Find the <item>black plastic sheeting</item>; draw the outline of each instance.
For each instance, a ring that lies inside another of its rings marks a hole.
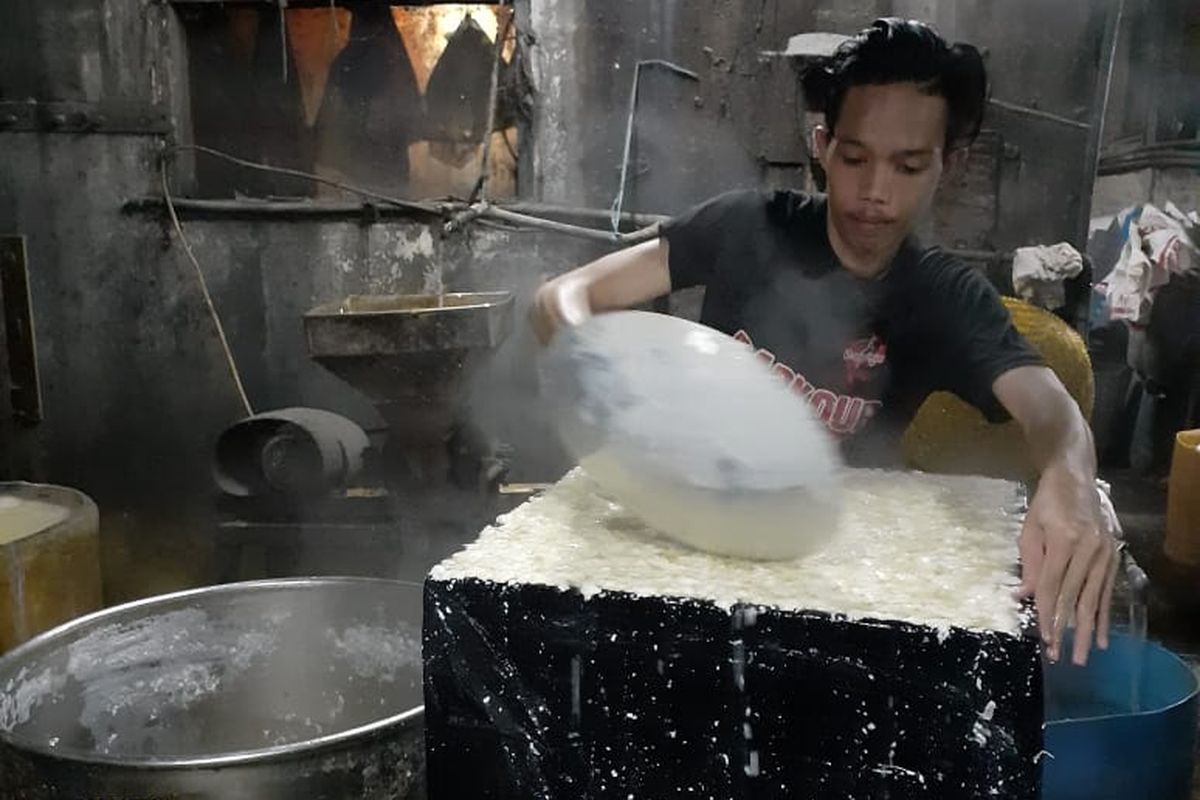
[[[701,601],[601,593],[586,599],[579,592],[534,585],[499,584],[475,579],[426,581],[424,604],[424,669],[429,800],[472,798],[822,798],[1036,798],[1039,792],[1038,757],[1042,747],[1042,674],[1036,639],[955,629],[941,638],[933,629],[893,622],[853,621],[825,614],[746,606],[727,610]]]

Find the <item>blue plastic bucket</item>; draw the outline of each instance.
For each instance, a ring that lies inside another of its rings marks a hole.
[[[1044,673],[1046,702],[1045,755],[1043,759],[1043,800],[1190,800],[1198,720],[1198,679],[1190,667],[1174,654],[1159,645],[1113,633],[1108,651],[1093,651],[1086,667],[1075,667],[1066,662],[1046,666]]]

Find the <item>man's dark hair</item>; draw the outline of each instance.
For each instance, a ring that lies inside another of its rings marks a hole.
[[[929,95],[944,97],[949,113],[944,147],[948,151],[970,145],[979,133],[986,101],[987,79],[982,57],[976,48],[965,44],[950,45],[929,25],[916,21],[882,17],[853,38],[839,46],[833,55],[814,63],[805,70],[801,80],[807,105],[810,110],[823,112],[830,132],[834,134],[845,95],[854,86],[913,82]]]

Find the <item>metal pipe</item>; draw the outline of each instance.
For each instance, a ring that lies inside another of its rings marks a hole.
[[[1103,68],[1098,78],[1092,114],[1092,123],[1085,156],[1083,182],[1080,194],[1079,216],[1077,221],[1075,247],[1083,253],[1087,244],[1093,193],[1100,160],[1100,152],[1104,130],[1104,121],[1110,97],[1120,29],[1124,14],[1125,0],[1110,0],[1109,11],[1101,52],[1105,60]]]
[[[991,98],[988,103],[1000,108],[1017,113],[1085,130],[1090,130],[1090,124],[1038,109]]]
[[[383,216],[412,215],[413,209],[386,205],[378,206],[369,203],[326,201],[316,203],[309,201],[214,199],[180,198],[175,197],[173,201],[177,211],[218,215],[279,217],[298,216],[330,217],[345,216],[359,216],[368,210],[376,210]],[[130,199],[123,204],[123,211],[130,213],[161,211],[164,207],[163,198],[150,196]],[[438,214],[438,210],[431,206],[427,213]]]
[[[428,204],[419,209],[422,216],[450,217],[442,229],[447,234],[465,227],[472,222],[491,220],[513,226],[625,246],[657,238],[662,220],[667,218],[626,216],[627,220],[648,223],[632,231],[615,234],[606,230],[556,221],[485,203],[479,203],[469,206],[463,203]],[[379,216],[407,217],[414,216],[414,204],[398,207],[374,206],[369,204],[284,202],[263,202],[236,200],[173,199],[172,203],[176,212],[283,219],[294,217],[328,218],[332,216],[359,217],[369,211],[379,212]],[[162,198],[138,198],[125,203],[124,210],[128,212],[160,211],[165,207]],[[577,209],[561,209],[562,212],[570,213],[582,211]],[[605,214],[597,209],[593,214]]]
[[[562,206],[550,204],[528,202],[496,203],[500,207],[514,212],[552,218],[557,218],[561,221],[568,219],[589,222],[601,223],[611,221],[611,214],[610,210]],[[622,225],[631,225],[639,228],[666,221],[670,219],[669,215],[650,213],[622,212],[619,221]]]
[[[486,202],[472,204],[457,202],[444,203],[414,202],[376,193],[370,190],[303,171],[272,166],[243,159],[202,145],[178,145],[167,149],[164,156],[163,168],[166,175],[166,159],[176,151],[193,151],[203,153],[253,170],[300,177],[370,199],[380,201],[398,211],[445,217],[456,215],[442,228],[447,234],[475,219],[486,218],[567,235],[618,244],[632,244],[650,240],[659,236],[659,221],[628,233],[619,233],[619,226],[625,215],[619,212],[612,215],[613,232],[608,233],[588,227],[563,223],[497,208]],[[291,202],[287,214],[320,214],[321,205]],[[197,210],[217,211],[220,204],[228,208],[231,201],[192,201],[192,207]],[[237,212],[263,213],[274,203],[238,204]],[[164,186],[164,199],[169,211],[174,215],[175,207]],[[379,213],[381,209],[365,203],[358,207],[363,212]],[[136,209],[145,200],[126,203],[126,209]],[[666,62],[651,61],[652,65]]]
[[[274,201],[231,199],[202,199],[173,197],[173,204],[180,213],[276,218],[302,217],[323,218],[359,218],[368,213],[376,214],[380,217],[446,216],[465,212],[473,207],[461,201],[439,202],[411,202],[402,207],[338,201]],[[572,220],[584,223],[605,223],[611,218],[608,210],[583,208],[537,203],[515,202],[516,203],[488,204],[490,208],[567,224]],[[624,212],[619,220],[623,227],[645,228],[671,219],[666,215]],[[122,208],[126,213],[161,212],[164,206],[162,197],[141,197],[126,201]],[[480,217],[479,213],[471,213],[472,218]],[[610,240],[612,235],[602,231]]]
[[[1192,154],[1157,155],[1115,160],[1103,159],[1099,162],[1096,175],[1107,176],[1127,173],[1148,169],[1178,168],[1200,170],[1200,156]]]
[[[422,204],[377,193],[373,191],[305,171],[268,165],[240,158],[210,147],[196,144],[181,144],[172,146],[167,149],[168,156],[178,151],[193,151],[223,160],[251,170],[300,178],[329,186],[362,197],[378,201],[399,207],[406,207],[424,211],[426,207]]]
[[[480,216],[496,220],[595,241],[600,241],[627,246],[655,239],[660,235],[660,225],[656,223],[649,226],[629,233],[612,233],[595,229],[566,224],[514,212],[493,206],[489,206],[480,212]]]
[[[614,235],[618,233],[625,193],[639,90],[642,67],[660,67],[694,81],[699,81],[698,74],[670,62],[659,59],[651,59],[636,62],[629,101],[629,108],[626,123],[625,138],[618,190],[612,206],[611,225]]]

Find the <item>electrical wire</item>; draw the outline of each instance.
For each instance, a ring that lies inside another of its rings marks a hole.
[[[385,195],[360,187],[321,176],[317,174],[289,168],[273,166],[240,158],[218,150],[197,144],[173,145],[168,152],[183,151],[192,151],[202,153],[252,170],[301,178],[338,189],[345,192],[398,207],[425,213],[438,214],[442,212],[432,204],[408,201]]]
[[[492,135],[495,125],[499,88],[499,75],[503,57],[503,51],[511,29],[515,10],[505,3],[501,3],[500,10],[509,9],[509,13],[505,15],[504,25],[496,37],[494,58],[490,80],[488,115],[483,134],[482,154],[480,161],[480,173],[468,200],[472,204],[478,200],[487,198],[486,187],[490,177],[490,170]]]
[[[208,287],[203,271],[184,232],[174,206],[167,174],[167,158],[164,154],[161,164],[161,180],[164,201],[177,236],[186,254],[194,269],[210,316],[213,321],[225,359],[241,403],[247,418],[254,413],[225,333],[224,328]]]

